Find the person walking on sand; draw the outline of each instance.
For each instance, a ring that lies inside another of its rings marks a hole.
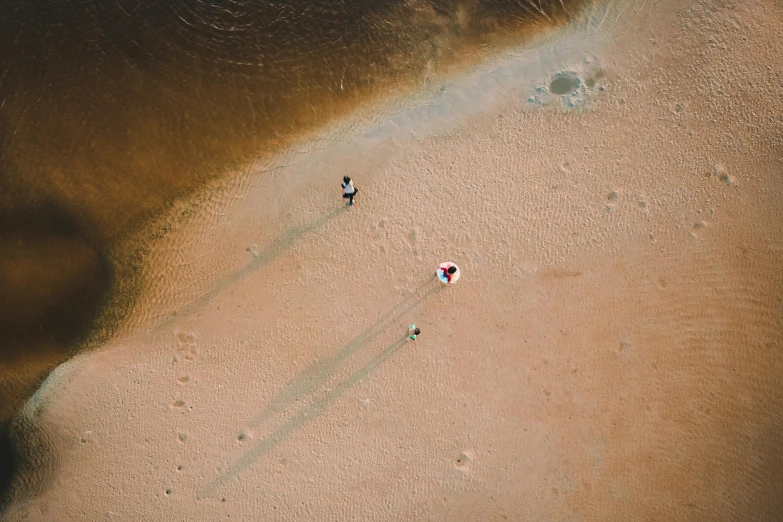
[[[437,271],[437,275],[440,281],[445,284],[453,284],[457,282],[460,276],[460,271],[456,264],[449,262],[445,262],[440,264]]]
[[[341,185],[343,189],[343,198],[349,199],[348,205],[353,206],[354,202],[354,198],[358,191],[354,186],[351,178],[347,176],[343,176],[343,182]]]
[[[417,337],[421,332],[419,328],[414,324],[409,325],[409,340],[414,341],[415,341]]]

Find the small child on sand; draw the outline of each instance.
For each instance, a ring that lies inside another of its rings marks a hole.
[[[460,276],[459,268],[453,263],[449,262],[445,262],[440,264],[437,271],[437,275],[441,282],[445,284],[451,284],[456,283]]]
[[[344,192],[342,197],[349,199],[348,206],[353,206],[354,202],[354,198],[358,190],[354,187],[352,179],[348,176],[344,176],[342,186]]]
[[[420,333],[420,329],[414,324],[409,325],[409,340],[414,341],[415,341],[417,337]]]

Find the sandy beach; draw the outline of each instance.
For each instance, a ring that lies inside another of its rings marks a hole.
[[[783,515],[783,64],[783,11],[779,2],[665,1],[602,2],[579,22],[543,35],[436,85],[359,110],[272,159],[257,162],[178,205],[159,222],[165,231],[143,262],[143,289],[132,313],[109,343],[60,365],[25,405],[22,416],[37,426],[26,448],[37,467],[19,475],[3,521],[368,520],[517,521],[540,520],[779,520]],[[445,287],[433,275],[443,260],[460,265],[460,282]],[[355,206],[346,208],[339,182],[347,173],[359,189]],[[405,340],[411,322],[423,330],[416,341]]]

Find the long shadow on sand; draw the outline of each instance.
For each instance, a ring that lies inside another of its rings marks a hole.
[[[443,288],[433,275],[369,327],[346,344],[332,356],[315,361],[289,381],[260,414],[248,423],[249,428],[257,427],[272,417],[282,412],[306,396],[313,394],[330,380],[335,373],[347,365],[348,359],[359,351],[369,342],[384,332],[405,314],[419,305],[427,298]],[[325,412],[328,407],[348,390],[365,378],[380,365],[391,357],[407,343],[407,334],[387,347],[360,368],[299,411],[248,450],[232,465],[214,480],[204,491],[206,495],[252,465],[307,424]]]
[[[345,212],[350,207],[341,206],[326,214],[309,224],[290,227],[271,244],[262,250],[249,263],[237,270],[216,281],[208,291],[171,314],[167,319],[149,329],[149,331],[153,331],[169,323],[178,317],[187,316],[199,310],[224,290],[242,280],[251,274],[279,258],[283,253],[307,235],[322,227]]]
[[[25,490],[42,481],[50,470],[39,462],[45,449],[41,439],[25,417],[21,417],[13,422],[7,418],[0,426],[0,515],[14,497],[21,498],[29,493]],[[249,263],[219,280],[205,293],[178,310],[161,323],[149,330],[154,330],[170,322],[176,317],[191,314],[199,310],[225,289],[277,259],[288,249],[308,235],[339,216],[347,210],[348,206],[340,206],[309,224],[290,227],[272,243],[264,249]],[[15,486],[14,481],[20,482]]]

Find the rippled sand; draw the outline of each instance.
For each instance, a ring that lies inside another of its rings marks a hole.
[[[715,520],[778,520],[783,514],[783,420],[783,270],[783,161],[781,87],[783,36],[780,8],[773,3],[673,2],[607,3],[580,24],[545,36],[474,71],[409,99],[378,105],[373,114],[339,121],[321,135],[213,185],[194,207],[183,203],[161,222],[169,232],[155,243],[143,267],[144,288],[125,324],[106,346],[61,365],[28,403],[20,421],[38,470],[21,474],[6,520],[275,520]],[[455,261],[463,272],[459,283],[445,289],[431,275],[443,260]],[[355,208],[344,208],[338,182],[347,172],[360,190]],[[423,329],[418,341],[404,342],[408,323]]]
[[[105,344],[133,307],[144,283],[139,276],[152,243],[167,231],[155,223],[175,202],[203,191],[204,185],[259,157],[268,158],[323,126],[372,100],[395,98],[412,89],[425,88],[451,70],[472,64],[501,48],[557,25],[579,13],[588,0],[545,0],[534,5],[505,0],[482,0],[467,3],[438,0],[344,0],[308,0],[301,2],[210,0],[116,0],[29,0],[0,3],[0,320],[0,426],[36,388],[48,372],[79,349]],[[0,456],[0,490],[4,479]]]

